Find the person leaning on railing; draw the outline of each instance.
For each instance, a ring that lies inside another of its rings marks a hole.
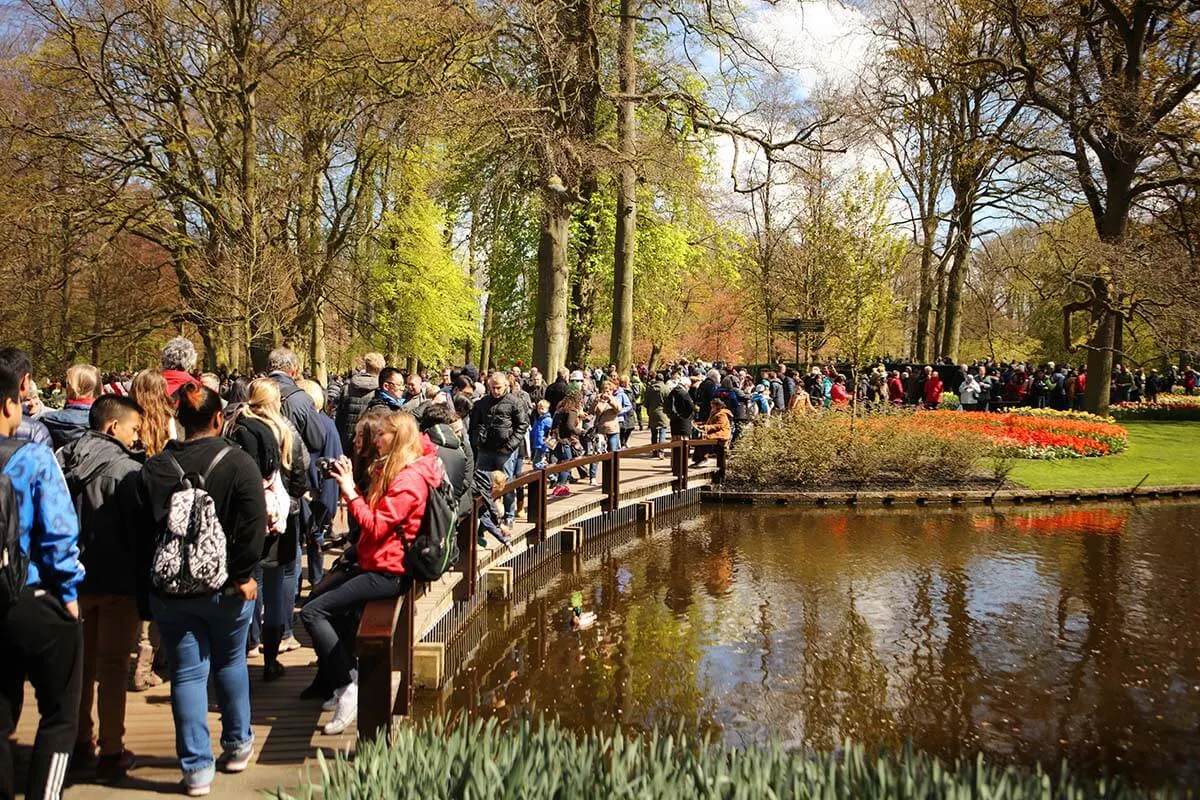
[[[710,414],[707,421],[699,426],[701,434],[704,438],[720,440],[721,445],[704,445],[694,448],[693,455],[693,465],[699,465],[706,461],[710,454],[715,454],[717,447],[726,448],[732,437],[732,414],[724,405],[720,398],[712,398]]]
[[[358,696],[351,641],[341,635],[345,616],[357,614],[369,600],[399,597],[408,587],[404,561],[406,546],[416,538],[424,514],[430,487],[439,485],[444,476],[436,445],[418,431],[417,422],[409,413],[397,412],[384,416],[374,434],[375,461],[367,494],[364,498],[355,485],[351,461],[344,456],[336,461],[330,472],[360,530],[356,544],[357,566],[340,575],[336,584],[305,603],[300,618],[310,635],[324,674],[328,676],[329,685],[335,688],[333,700],[325,705],[335,710],[334,718],[323,728],[325,735],[341,734],[356,717]]]

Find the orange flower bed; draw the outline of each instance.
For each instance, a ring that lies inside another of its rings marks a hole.
[[[1080,420],[1075,418],[965,412],[938,410],[918,412],[901,417],[879,421],[886,425],[900,425],[941,435],[967,435],[980,437],[992,443],[997,453],[1023,458],[1047,459],[1103,456],[1123,451],[1129,442],[1125,428],[1109,422]]]

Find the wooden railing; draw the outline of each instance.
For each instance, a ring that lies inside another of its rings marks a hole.
[[[356,649],[359,663],[358,728],[360,736],[370,737],[390,729],[391,718],[409,716],[413,694],[413,655],[415,640],[415,603],[428,590],[429,584],[414,584],[399,598],[370,601],[365,606],[358,630]],[[681,491],[688,489],[692,449],[698,446],[713,447],[716,465],[715,482],[720,483],[725,477],[727,451],[721,440],[674,438],[665,442],[585,456],[527,472],[506,483],[505,494],[526,488],[526,520],[534,526],[528,535],[533,546],[544,542],[547,536],[549,481],[560,473],[601,464],[603,508],[608,513],[621,507],[621,460],[668,451],[674,490]],[[460,557],[454,570],[463,574],[454,589],[454,600],[459,602],[473,599],[478,582],[478,551],[477,536],[479,499],[460,522],[458,534]],[[399,689],[392,697],[392,678],[395,671],[400,671]]]

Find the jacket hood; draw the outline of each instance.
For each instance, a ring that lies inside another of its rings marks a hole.
[[[423,456],[412,463],[400,473],[400,477],[411,471],[415,471],[431,488],[439,485],[444,474],[444,469],[438,454],[438,447],[432,442],[428,436],[422,435]]]
[[[118,440],[103,433],[89,430],[81,437],[63,448],[59,455],[60,463],[65,474],[75,474],[82,482],[87,482],[115,460],[123,458],[135,461],[140,461],[137,455],[125,448]]]
[[[167,393],[168,397],[172,396],[183,386],[189,384],[196,384],[197,380],[193,376],[186,372],[179,370],[169,370],[163,370],[163,376],[167,384]]]
[[[367,394],[372,393],[379,388],[379,376],[364,374],[356,374],[349,380],[348,385],[351,389],[361,394]]]
[[[439,423],[424,431],[425,436],[435,445],[435,452],[437,447],[443,447],[449,449],[461,449],[461,443],[458,436],[450,425],[443,423]]]

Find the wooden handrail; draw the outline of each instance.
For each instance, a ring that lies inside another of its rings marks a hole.
[[[413,685],[412,677],[415,640],[415,605],[418,596],[429,587],[425,584],[411,583],[405,594],[396,598],[368,602],[364,608],[358,631],[356,646],[359,663],[359,701],[358,728],[361,736],[370,737],[389,730],[393,716],[408,716],[412,708]],[[535,545],[546,540],[548,478],[553,475],[598,463],[603,464],[603,486],[606,510],[614,511],[620,507],[621,459],[665,451],[671,451],[671,467],[678,490],[687,490],[690,449],[696,446],[716,446],[717,481],[724,479],[726,460],[726,442],[710,438],[690,440],[679,438],[660,443],[581,457],[526,473],[506,483],[504,494],[524,486],[530,489],[527,503],[528,519],[535,526],[531,539]],[[474,596],[478,567],[477,534],[478,508],[483,499],[477,497],[471,507],[471,513],[461,520],[458,535],[461,562],[455,567],[463,575],[454,590],[456,602],[467,600]],[[392,695],[392,674],[398,670],[401,678],[396,696]]]

